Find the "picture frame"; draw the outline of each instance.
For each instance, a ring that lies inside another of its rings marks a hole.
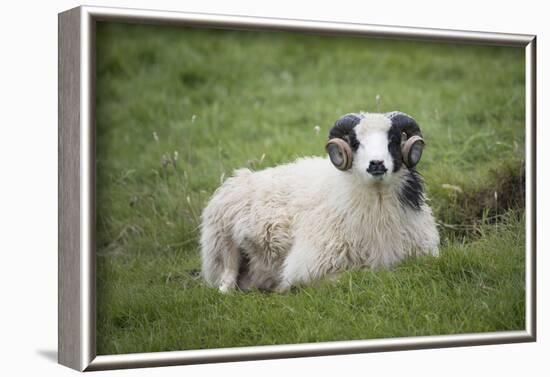
[[[82,371],[267,359],[448,347],[527,342],[536,341],[536,64],[536,36],[530,35],[427,29],[404,27],[220,15],[99,7],[81,6],[59,14],[59,272],[59,321],[58,352],[60,364]],[[525,52],[525,105],[526,183],[525,215],[526,221],[525,270],[525,329],[521,331],[428,336],[263,346],[109,355],[96,355],[96,335],[95,185],[95,88],[95,48],[96,26],[97,22],[115,22],[240,30],[280,31],[311,34],[443,42],[522,47]]]

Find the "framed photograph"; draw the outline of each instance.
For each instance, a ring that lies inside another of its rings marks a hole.
[[[535,294],[535,172],[536,40],[534,35],[523,35],[95,7],[79,7],[59,14],[59,363],[81,371],[261,359],[536,341]]]

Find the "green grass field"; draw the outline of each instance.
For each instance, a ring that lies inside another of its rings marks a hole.
[[[271,33],[205,30],[99,23],[97,43],[97,354],[144,352],[476,332],[524,329],[525,318],[524,249],[524,56],[521,48],[474,46]],[[362,270],[345,272],[337,282],[322,282],[315,287],[298,287],[284,295],[254,292],[223,295],[205,286],[199,277],[198,227],[200,214],[210,195],[235,168],[246,167],[257,170],[308,155],[322,155],[328,129],[341,114],[356,111],[404,111],[417,118],[428,145],[418,168],[426,180],[427,192],[439,224],[442,238],[441,257],[410,258],[392,270]]]

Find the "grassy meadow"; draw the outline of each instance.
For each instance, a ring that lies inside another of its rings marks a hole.
[[[98,23],[97,36],[97,354],[111,354],[460,333],[514,330],[525,328],[524,229],[524,58],[522,49],[319,36],[278,33],[210,30]],[[436,216],[442,238],[440,257],[410,258],[391,270],[361,270],[345,272],[338,281],[325,281],[313,287],[298,287],[284,295],[254,292],[223,295],[204,285],[199,276],[198,226],[201,211],[213,191],[239,166],[258,170],[309,155],[323,155],[328,130],[341,114],[358,111],[406,111],[420,123],[427,146],[417,170],[425,177],[427,193]]]

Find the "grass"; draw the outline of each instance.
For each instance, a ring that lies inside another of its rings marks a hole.
[[[206,30],[99,23],[97,39],[97,339],[99,354],[142,352],[475,332],[514,330],[524,328],[524,85],[524,56],[520,48],[406,42],[269,33]],[[204,286],[199,277],[198,227],[200,213],[210,195],[235,168],[246,166],[256,170],[307,155],[322,155],[327,131],[340,114],[359,110],[372,111],[404,110],[420,122],[428,146],[419,166],[442,234],[441,257],[409,259],[392,270],[347,271],[337,282],[323,282],[313,287],[298,287],[289,294],[239,293],[224,296]]]

